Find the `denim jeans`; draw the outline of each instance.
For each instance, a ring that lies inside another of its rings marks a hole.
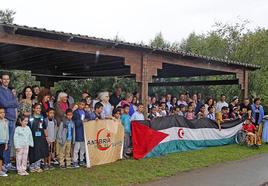
[[[3,155],[4,159],[4,164],[7,165],[10,163],[10,156],[11,148],[14,148],[14,141],[13,141],[15,129],[15,123],[17,122],[9,120],[8,122],[9,128],[9,134],[8,149],[6,151],[5,150]]]

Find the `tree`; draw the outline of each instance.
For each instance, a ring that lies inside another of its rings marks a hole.
[[[16,14],[16,12],[12,10],[8,9],[2,10],[0,8],[0,22],[13,23],[15,14]]]

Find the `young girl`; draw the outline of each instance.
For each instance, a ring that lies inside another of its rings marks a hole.
[[[42,172],[42,170],[40,166],[41,162],[41,159],[48,157],[48,144],[46,139],[47,135],[46,129],[46,125],[44,121],[43,117],[41,114],[41,105],[37,103],[33,106],[33,115],[30,117],[29,122],[29,126],[32,132],[33,139],[34,143],[34,147],[30,147],[29,151],[30,171],[33,172]]]
[[[29,121],[28,117],[24,116],[22,116],[19,118],[19,122],[20,126],[16,127],[14,135],[14,144],[16,151],[16,162],[17,170],[19,175],[24,176],[28,175],[27,171],[26,173],[27,164],[27,160],[28,156],[29,146],[33,147],[33,139],[31,130],[27,125]]]
[[[195,119],[195,114],[192,106],[190,106],[189,105],[188,110],[185,114],[186,119],[191,120]]]

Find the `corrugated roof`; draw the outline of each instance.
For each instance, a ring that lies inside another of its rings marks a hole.
[[[55,36],[52,38],[57,39],[67,39],[67,38],[72,41],[74,41],[74,39],[79,39],[80,43],[82,41],[98,45],[106,45],[121,48],[125,48],[135,50],[144,50],[163,55],[172,55],[185,57],[189,57],[210,62],[221,63],[221,64],[244,67],[248,69],[254,70],[260,68],[260,66],[253,64],[244,63],[237,61],[228,60],[215,57],[205,56],[179,50],[175,50],[167,48],[157,48],[142,44],[132,43],[123,41],[107,39],[94,37],[86,35],[84,35],[62,32],[63,31],[48,30],[44,28],[41,28],[25,26],[14,24],[4,23],[0,23],[0,26],[7,27],[14,29],[17,33],[18,30],[30,31],[32,37],[39,37],[41,36],[37,34],[44,34],[50,37]],[[20,34],[24,35],[20,31],[19,35]],[[46,37],[44,35],[41,37]],[[1,33],[1,28],[0,31]]]

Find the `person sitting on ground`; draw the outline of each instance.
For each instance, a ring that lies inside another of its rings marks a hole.
[[[201,105],[200,108],[200,110],[197,115],[197,119],[203,119],[207,117],[207,115],[205,113],[205,105]]]
[[[134,113],[131,117],[131,121],[136,120],[145,120],[143,112],[144,111],[144,107],[142,103],[139,103],[138,106],[138,110],[134,112]]]
[[[195,115],[194,110],[192,106],[190,106],[189,105],[188,110],[185,114],[185,118],[189,120],[191,120],[195,119]]]
[[[244,122],[243,129],[247,134],[248,137],[247,142],[248,146],[257,146],[257,141],[259,137],[257,132],[257,128],[255,126],[251,121],[252,120],[248,119]]]

